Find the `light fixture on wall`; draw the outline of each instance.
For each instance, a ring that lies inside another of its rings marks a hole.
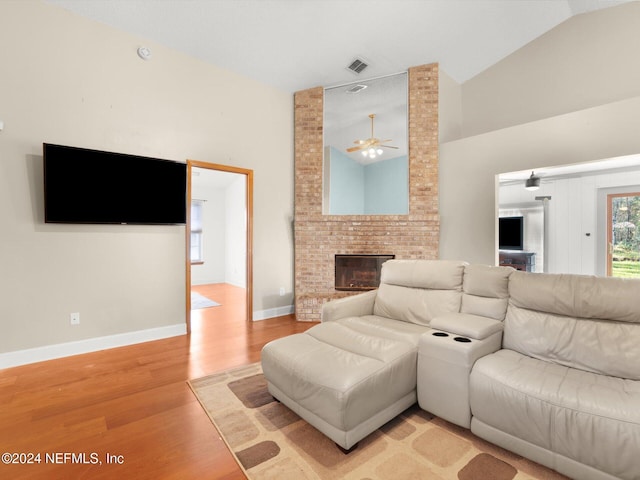
[[[525,182],[525,189],[530,190],[528,191],[533,191],[537,190],[540,186],[540,178],[534,174],[533,170],[531,174],[531,175]]]

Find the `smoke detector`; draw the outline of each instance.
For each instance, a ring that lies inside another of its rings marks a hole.
[[[149,48],[142,46],[137,49],[137,53],[140,58],[144,60],[149,60],[151,57],[151,52]]]

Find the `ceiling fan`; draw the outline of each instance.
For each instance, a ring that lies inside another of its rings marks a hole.
[[[362,154],[366,157],[373,158],[383,153],[381,147],[387,148],[398,149],[399,147],[384,144],[388,142],[392,139],[382,140],[374,137],[374,122],[375,114],[370,114],[369,117],[371,120],[371,137],[367,139],[353,141],[357,146],[348,148],[346,151],[350,153],[357,151],[362,151]]]

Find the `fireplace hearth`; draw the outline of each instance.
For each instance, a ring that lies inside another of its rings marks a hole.
[[[372,290],[378,287],[380,282],[380,276],[382,264],[386,261],[395,257],[395,255],[377,255],[373,254],[361,255],[357,255],[335,254],[335,289],[342,291],[361,291]]]

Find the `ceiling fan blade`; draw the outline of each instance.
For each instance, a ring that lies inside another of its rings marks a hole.
[[[357,146],[346,149],[347,152],[349,153],[366,149],[367,147],[368,149],[368,145],[359,145],[361,146]]]
[[[370,148],[377,148],[381,147],[398,149],[399,147],[388,145],[383,145],[384,143],[393,141],[391,139],[381,140],[374,137],[374,122],[375,114],[370,114],[369,117],[371,120],[371,137],[365,140],[355,140],[354,143],[358,146],[345,149],[349,153]]]

